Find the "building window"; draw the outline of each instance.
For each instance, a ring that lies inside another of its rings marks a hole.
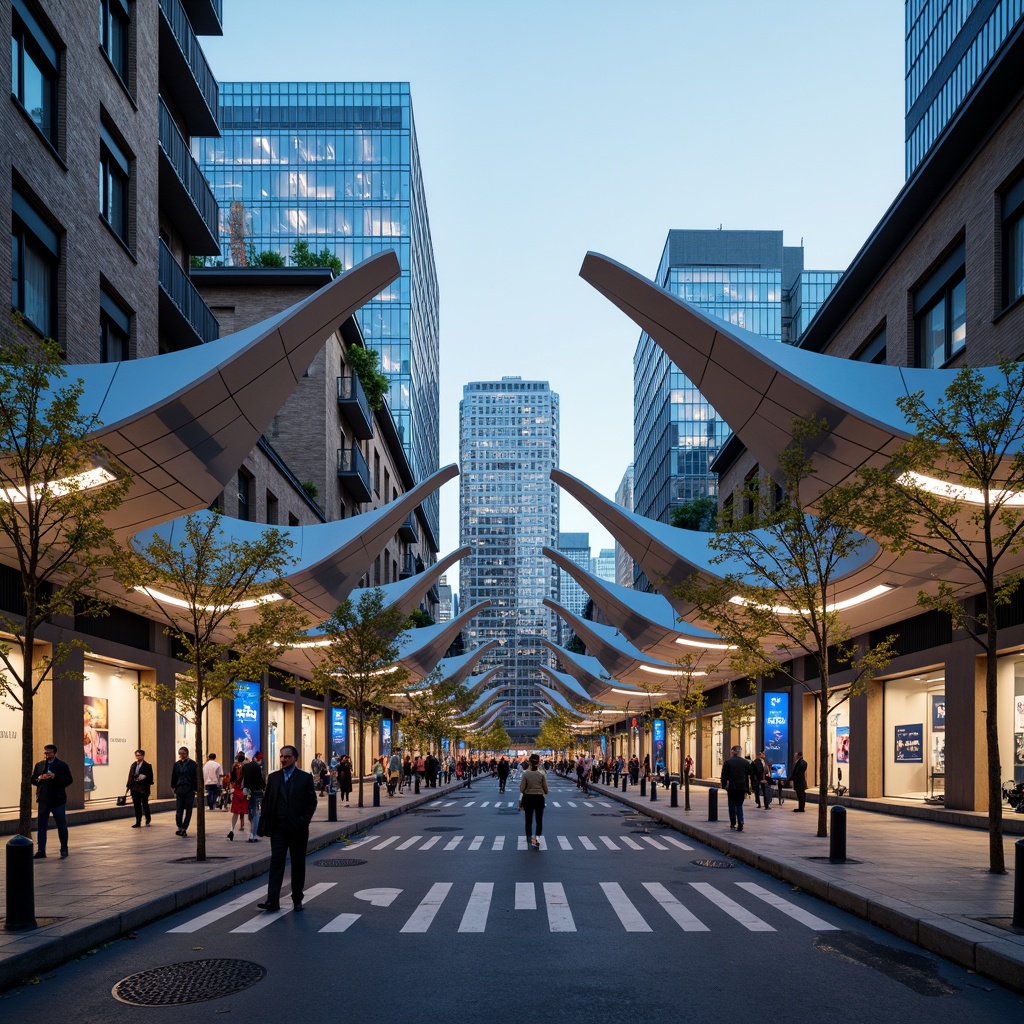
[[[128,243],[130,161],[107,129],[101,123],[100,130],[101,141],[99,171],[99,213],[123,242]]]
[[[380,491],[380,457],[379,453],[375,451],[374,454],[373,467],[373,483],[374,491],[379,497]]]
[[[100,0],[99,7],[100,21],[99,28],[100,46],[123,83],[128,84],[128,51],[130,16],[127,0]]]
[[[277,525],[279,521],[279,500],[271,491],[266,491],[266,523],[269,525]]]
[[[45,337],[56,337],[56,309],[57,277],[60,255],[58,234],[21,194],[14,190],[12,197],[12,306],[24,315],[31,325]]]
[[[887,364],[887,345],[886,328],[884,326],[869,339],[853,356],[853,360],[875,364]]]
[[[251,488],[252,478],[243,470],[239,470],[237,475],[238,495],[238,519],[246,521],[250,520],[251,496]]]
[[[50,144],[57,147],[57,86],[59,62],[57,45],[43,29],[23,0],[13,0],[11,93]]]
[[[963,243],[962,242],[914,294],[914,315],[916,354],[916,365],[927,368],[941,368],[963,350],[966,342],[966,290]]]
[[[100,322],[99,326],[100,344],[100,362],[124,361],[130,358],[130,315],[105,289],[101,289],[100,298]]]
[[[1004,309],[1024,296],[1024,177],[1022,177],[1003,195],[1002,226],[1003,266],[1002,299]]]

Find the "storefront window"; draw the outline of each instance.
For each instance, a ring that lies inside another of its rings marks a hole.
[[[20,765],[22,752],[22,714],[20,708],[7,707],[14,702],[9,698],[0,703],[0,764],[7,766]],[[0,809],[10,810],[18,808],[20,797],[21,776],[18,771],[6,770],[0,772]],[[23,670],[23,661],[19,651],[12,649],[7,657],[16,673],[20,676]],[[20,688],[14,687],[16,695],[20,695]],[[41,750],[33,756],[42,757]]]
[[[1002,764],[1007,765],[1012,764],[1012,771],[1004,771],[1003,783],[1008,782],[1011,778],[1016,782],[1024,782],[1024,659],[1019,654],[1001,659],[997,671],[997,687],[999,744]]]
[[[134,763],[134,751],[139,745],[139,700],[137,671],[100,662],[86,661],[83,686],[83,776],[86,801],[111,800],[124,793],[130,765]],[[68,760],[75,774],[74,761],[69,756]]]
[[[270,770],[275,770],[278,766],[279,751],[281,746],[290,742],[285,737],[285,704],[281,701],[270,699],[268,703],[268,735],[269,757],[264,759]]]
[[[828,777],[828,789],[833,792],[840,786],[849,787],[850,736],[849,699],[836,706],[837,701],[842,700],[842,693],[835,693],[830,696],[831,711],[828,717],[828,746],[829,754]]]
[[[723,720],[722,715],[714,715],[711,720],[711,728],[710,771],[705,770],[705,776],[716,779],[720,777],[724,761],[723,746]]]
[[[883,718],[884,742],[884,796],[940,802],[944,791],[945,765],[945,673],[940,669],[928,674],[885,681]]]

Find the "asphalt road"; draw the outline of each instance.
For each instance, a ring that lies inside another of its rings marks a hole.
[[[664,1020],[718,1021],[739,1016],[771,1021],[871,1020],[1004,1022],[1023,1019],[1024,999],[633,813],[604,798],[583,799],[571,784],[552,777],[541,850],[527,849],[513,787],[503,796],[489,779],[309,857],[304,913],[294,913],[285,894],[281,913],[259,912],[266,885],[246,885],[177,914],[0,998],[0,1016],[69,1019],[79,1024],[116,1024],[151,1019],[193,1022],[230,1014],[240,1020],[399,1020],[421,1024],[529,1019],[595,1023],[658,1015]]]

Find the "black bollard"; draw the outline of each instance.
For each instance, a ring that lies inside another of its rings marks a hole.
[[[34,904],[33,857],[33,844],[31,839],[19,835],[12,838],[6,845],[6,909],[5,930],[11,931],[35,929],[37,925]]]
[[[614,773],[614,783],[613,781],[614,788],[618,789],[619,783],[619,773],[617,769]]]
[[[710,787],[708,791],[708,822],[718,822],[718,799],[719,791],[718,787]]]
[[[676,782],[672,782],[670,789],[670,807],[678,807],[678,785]]]
[[[416,773],[414,781],[414,794],[418,795],[420,792],[420,779],[418,773]]]
[[[846,863],[846,852],[847,825],[846,820],[846,808],[840,805],[836,805],[831,808],[830,839],[830,849],[829,860],[833,863]]]
[[[652,778],[651,783],[651,794],[650,799],[653,803],[657,801],[657,784],[656,780]]]
[[[640,778],[640,796],[642,797],[646,796],[646,776]]]
[[[1016,928],[1024,928],[1024,838],[1014,843],[1015,853],[1015,869],[1014,898],[1012,924]]]
[[[336,793],[330,792],[328,795],[328,801],[327,820],[330,822],[335,822],[338,820],[337,813],[337,798]]]
[[[622,792],[626,792],[627,790],[628,775],[623,773],[622,780]]]
[[[380,784],[375,779],[373,786],[372,806],[376,807],[380,807]]]

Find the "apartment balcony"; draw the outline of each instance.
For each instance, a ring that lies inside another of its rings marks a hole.
[[[410,544],[415,544],[418,540],[418,531],[416,517],[415,513],[410,513],[406,520],[402,523],[397,532],[400,540]]]
[[[217,339],[219,335],[219,324],[209,308],[165,243],[159,240],[159,315],[161,332],[173,340],[175,348],[186,348]]]
[[[338,404],[349,423],[356,437],[361,440],[366,440],[374,436],[373,415],[363,388],[357,376],[337,377]]]
[[[355,445],[350,448],[338,449],[337,475],[355,501],[361,503],[369,502],[372,497],[372,491],[369,468],[360,450]]]
[[[196,34],[201,35],[223,35],[223,0],[182,0],[183,7]]]
[[[163,100],[159,98],[159,148],[161,156],[159,175],[159,201],[164,212],[171,215],[190,253],[197,255],[218,255],[220,251],[218,240],[218,207],[214,196],[199,166],[193,158],[188,145],[175,124]]]
[[[404,557],[399,576],[402,580],[407,579],[424,571],[425,566],[421,558],[417,555],[408,552]]]
[[[185,120],[188,134],[192,136],[219,136],[218,112],[219,98],[219,87],[202,50],[181,0],[158,0],[160,12],[159,65],[161,81],[173,98],[174,104]]]

